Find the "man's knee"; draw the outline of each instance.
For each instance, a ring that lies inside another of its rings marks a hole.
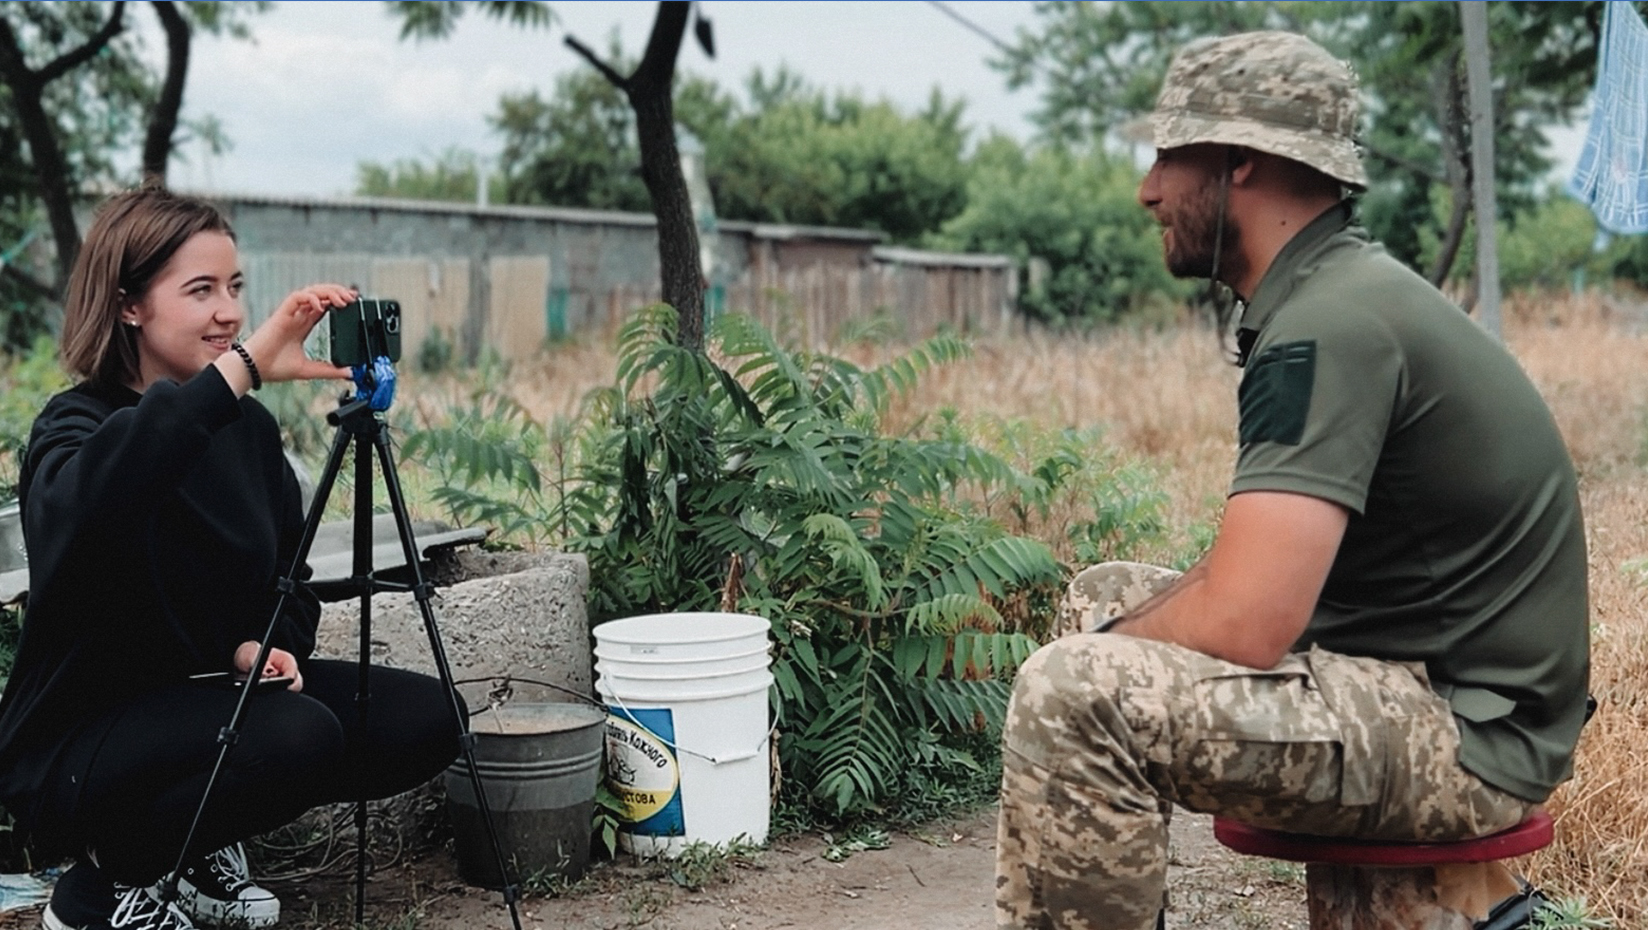
[[[1092,634],[1061,638],[1039,649],[1018,670],[1004,736],[1008,749],[1036,757],[1109,739],[1128,744],[1139,743],[1135,733],[1143,731],[1159,734],[1166,731],[1168,706],[1162,695],[1183,677],[1176,672],[1175,646],[1122,635]]]
[[[1076,574],[1067,587],[1060,606],[1057,631],[1059,635],[1092,631],[1103,621],[1115,618],[1137,608],[1169,586],[1180,576],[1179,572],[1157,566],[1133,562],[1115,561],[1092,565]]]

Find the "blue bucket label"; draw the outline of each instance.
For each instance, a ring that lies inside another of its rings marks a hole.
[[[624,833],[649,836],[681,836],[685,834],[680,793],[680,766],[672,745],[675,741],[672,709],[666,708],[628,709],[609,705],[609,715],[606,722],[606,783],[623,805]]]

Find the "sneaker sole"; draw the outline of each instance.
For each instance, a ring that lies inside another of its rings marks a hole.
[[[278,897],[245,901],[222,901],[202,894],[186,881],[179,881],[177,906],[195,922],[225,928],[249,928],[255,930],[271,927],[278,923],[280,907]]]
[[[77,928],[72,928],[62,922],[48,904],[45,909],[42,916],[42,923],[44,930],[77,930]]]

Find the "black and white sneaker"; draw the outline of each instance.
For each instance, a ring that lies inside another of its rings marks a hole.
[[[55,892],[51,903],[47,905],[42,920],[44,930],[195,930],[195,925],[174,905],[165,904],[147,888],[113,885],[113,911],[104,916],[74,915],[73,909],[58,900]],[[58,905],[63,905],[64,916],[58,914]],[[67,879],[74,868],[59,880]]]
[[[244,847],[238,842],[208,855],[185,869],[178,882],[178,907],[200,924],[233,928],[266,928],[278,923],[280,906],[277,896],[251,881]]]

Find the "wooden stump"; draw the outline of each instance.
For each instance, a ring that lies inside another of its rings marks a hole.
[[[1316,864],[1307,865],[1307,884],[1310,930],[1472,930],[1474,923],[1470,918],[1437,902],[1436,870],[1432,867],[1398,868]]]

